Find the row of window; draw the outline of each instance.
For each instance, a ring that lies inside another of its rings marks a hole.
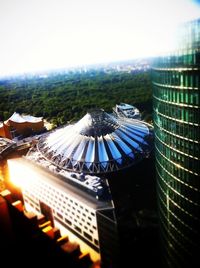
[[[175,120],[172,118],[168,118],[161,114],[158,114],[154,108],[154,123],[160,130],[161,131],[165,131],[170,133],[176,135],[176,136],[186,140],[190,140],[196,142],[198,145],[200,138],[200,130],[199,126],[186,124],[183,123]]]
[[[168,237],[169,238],[168,242],[170,242],[172,247],[174,244],[174,247],[178,243],[180,247],[185,247],[185,250],[187,249],[187,251],[191,251],[192,247],[194,249],[195,247],[198,248],[199,239],[198,232],[198,227],[197,223],[193,228],[192,219],[189,223],[193,229],[190,229],[185,226],[182,221],[178,220],[178,218],[174,216],[175,214],[170,211],[172,210],[166,210],[165,201],[164,203],[162,198],[165,196],[160,195],[158,197],[159,199],[159,203],[160,219],[162,223],[162,227],[166,230],[168,230],[168,235],[171,236],[173,233],[173,240],[172,237]],[[176,229],[178,233],[175,233],[171,230]],[[182,218],[187,220],[187,215]],[[180,213],[177,211],[173,211],[178,214]],[[187,247],[184,246],[187,244]],[[180,212],[181,214],[181,210],[179,210]]]
[[[183,68],[196,67],[194,66],[200,63],[200,54],[199,50],[195,49],[183,49],[177,50],[176,55],[175,53],[172,55],[156,59],[158,60],[154,62],[154,67],[159,68]]]
[[[96,228],[97,230],[96,226],[90,226],[92,225],[88,222],[86,222],[86,224],[84,219],[81,219],[84,221],[80,222],[81,221],[77,218],[79,217],[68,216],[70,215],[64,215],[54,210],[54,215],[55,213],[57,218],[58,216],[60,222],[61,220],[65,225],[65,223],[75,230],[81,234],[83,234],[85,231],[86,233],[89,232],[91,237],[90,241],[91,240],[93,240],[93,238]]]
[[[170,208],[168,209],[168,213],[165,213],[165,208],[163,205],[162,207],[163,203],[160,199],[161,203],[161,204],[160,208],[163,214],[162,220],[163,219],[166,223],[167,221],[167,227],[169,228],[169,232],[172,232],[176,230],[177,234],[174,233],[174,237],[178,238],[179,239],[179,243],[182,242],[184,246],[184,244],[183,241],[190,245],[195,245],[197,241],[197,233],[194,232],[196,231],[186,228],[185,229],[184,223],[183,225],[181,221],[179,221],[177,217],[174,217],[175,214],[171,212]],[[171,205],[171,206],[173,210],[173,202]],[[169,203],[171,203],[170,200],[169,198]]]
[[[82,204],[77,202],[70,197],[65,194],[67,193],[62,193],[62,192],[55,189],[51,186],[48,186],[45,182],[41,181],[39,182],[34,182],[31,186],[33,190],[34,188],[36,192],[37,189],[37,194],[38,194],[42,197],[49,198],[49,196],[51,196],[50,200],[53,204],[57,206],[57,207],[60,211],[64,210],[62,209],[68,207],[72,210],[82,214],[86,217],[86,213],[88,217],[91,221],[91,217],[95,217],[95,215],[94,211]],[[42,185],[44,187],[39,187]],[[44,190],[45,187],[45,192]]]
[[[98,238],[96,218],[94,211],[87,207],[82,203],[80,203],[76,200],[72,198],[64,192],[56,189],[49,184],[39,179],[37,179],[31,183],[26,186],[25,191],[25,196],[29,199],[38,199],[45,203],[51,207],[58,218],[65,223],[67,223],[72,228],[82,234],[83,232],[90,233],[93,243],[95,239],[97,240]]]
[[[177,151],[178,151],[184,155],[184,154],[187,155],[192,158],[196,158],[200,159],[200,148],[199,144],[193,142],[188,140],[182,139],[172,135],[169,133],[165,131],[160,131],[160,127],[159,129],[157,125],[155,125],[154,130],[155,130],[155,134],[157,138],[168,146],[171,147],[172,150]]]
[[[167,214],[166,215],[164,211],[163,212],[161,207],[160,207],[162,228],[162,237],[165,241],[165,246],[167,251],[169,250],[171,257],[173,256],[174,258],[174,255],[177,261],[177,257],[183,260],[185,256],[187,260],[188,259],[188,255],[192,255],[193,251],[193,250],[198,248],[189,235],[187,236],[184,235],[184,230],[179,228],[181,227],[179,225],[177,226],[173,224],[175,223],[171,221],[171,218],[169,221]],[[169,266],[172,267],[184,267],[184,263],[183,262],[182,266]],[[180,261],[179,259],[179,263],[180,265]]]
[[[199,91],[195,90],[179,89],[169,88],[167,87],[154,85],[153,93],[155,97],[162,101],[165,101],[171,103],[178,104],[182,104],[186,106],[191,106],[200,107],[200,95]]]
[[[161,221],[162,226],[161,224],[162,239],[161,241],[162,245],[162,249],[164,249],[162,257],[163,261],[163,263],[165,263],[169,265],[169,267],[181,267],[180,264],[180,263],[184,263],[183,259],[184,253],[181,257],[179,250],[179,249],[176,245],[176,239],[175,242],[171,239],[171,235],[170,238],[166,231],[166,228],[163,222]]]
[[[181,168],[182,166],[179,164],[177,164],[177,161],[168,160],[165,155],[160,152],[157,145],[156,146],[156,156],[157,160],[161,166],[162,167],[164,167],[165,171],[168,173],[172,180],[172,178],[173,178],[178,181],[181,181],[182,184],[184,184],[192,189],[196,190],[200,188],[199,176],[194,173],[190,173],[187,169]],[[199,190],[198,192],[197,190],[197,198],[198,196]]]
[[[87,238],[89,237],[89,240],[93,242],[97,245],[98,245],[97,235],[96,230],[97,229],[96,226],[91,226],[90,222],[85,222],[85,220],[83,219],[79,220],[77,215],[72,216],[74,217],[69,217],[65,218],[64,219],[63,214],[59,213],[56,209],[53,209],[55,215],[56,212],[56,216],[62,221],[67,224],[76,231],[83,235]],[[30,200],[28,199],[30,199],[27,193],[25,194],[26,198],[26,202],[28,202],[34,209],[38,210],[38,208],[34,206]],[[46,203],[49,205],[49,204],[47,201]],[[89,232],[90,234],[86,233]],[[82,224],[83,223],[85,224]],[[86,224],[88,225],[85,225]],[[87,235],[84,235],[85,234]]]
[[[173,175],[175,174],[168,172],[170,171],[164,167],[166,166],[162,166],[161,160],[160,163],[157,157],[157,163],[156,168],[158,173],[164,184],[164,185],[166,189],[166,186],[174,191],[174,194],[178,195],[179,197],[185,199],[187,203],[188,201],[189,207],[188,214],[190,210],[191,210],[198,215],[200,202],[198,199],[199,195],[199,192],[194,188],[190,187],[190,184],[186,183],[179,178],[175,176]],[[187,206],[186,205],[185,210],[187,210]],[[173,172],[173,167],[172,170]]]
[[[194,65],[198,65],[200,62],[200,52],[199,48],[200,32],[200,24],[199,20],[194,20],[193,22],[186,24],[185,25],[182,29],[179,29],[179,48],[169,56],[161,57],[155,62],[155,65],[163,67],[180,66],[180,67]]]
[[[159,191],[158,195],[159,201],[159,206],[162,211],[167,219],[169,219],[175,226],[179,226],[179,229],[183,231],[184,232],[186,237],[191,237],[193,241],[194,239],[195,241],[196,236],[198,233],[197,228],[198,230],[198,221],[195,220],[192,215],[185,211],[184,209],[185,205],[187,208],[188,204],[188,203],[184,204],[185,199],[180,198],[176,194],[176,200],[174,200],[173,195],[174,191],[169,188],[168,189],[167,194],[164,194],[163,190]],[[185,220],[185,214],[184,216],[185,213],[190,220],[183,221],[184,218]],[[159,189],[161,189],[161,184],[159,184]]]
[[[197,174],[200,175],[200,160],[192,158],[186,155],[184,155],[172,149],[167,145],[165,144],[156,137],[155,141],[157,150],[161,152],[163,156],[167,158],[168,162],[169,161],[174,165],[179,167],[179,169],[183,169],[191,173]],[[199,185],[200,187],[200,184]]]
[[[30,210],[29,208],[31,207],[31,212],[33,208],[34,212],[40,212],[39,205],[39,203],[35,202],[36,201],[30,198],[30,197],[25,194],[26,195],[23,195],[24,200],[27,211],[28,211]]]
[[[192,236],[198,233],[199,223],[200,225],[198,218],[194,215],[191,214],[191,210],[190,209],[192,205],[189,202],[184,204],[186,206],[181,206],[180,204],[182,197],[178,195],[175,202],[171,197],[166,189],[166,187],[168,188],[162,179],[163,178],[159,178],[158,188],[159,210],[160,208],[167,219],[171,219],[172,221],[174,218],[174,225],[178,225],[183,230],[187,230],[188,235],[188,237],[190,232]]]
[[[153,81],[160,84],[175,86],[190,88],[198,88],[200,87],[200,83],[199,72],[194,70],[192,71],[168,71],[159,71],[153,72]]]
[[[178,165],[184,169],[188,170],[191,173],[196,173],[200,175],[200,160],[198,159],[192,158],[177,151],[169,147],[168,144],[165,144],[156,137],[156,141],[155,139],[157,149],[170,161],[174,163],[176,165]]]
[[[166,115],[164,116],[170,117],[174,119],[188,123],[197,124],[200,126],[200,106],[199,109],[196,109],[188,107],[182,107],[167,103],[164,102],[154,101],[154,108],[158,114],[159,113]]]
[[[188,23],[186,23],[183,27],[182,25],[181,34],[181,38],[180,47],[187,48],[199,48],[200,33],[200,29],[199,24],[200,24],[199,20],[195,20]]]

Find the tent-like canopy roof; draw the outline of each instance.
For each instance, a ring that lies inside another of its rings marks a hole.
[[[24,122],[35,123],[40,122],[42,119],[42,117],[36,117],[29,115],[21,115],[18,113],[14,112],[12,116],[6,121],[4,122],[7,123],[10,121],[18,123],[26,123]]]
[[[40,139],[38,143],[38,149],[42,155],[52,163],[65,170],[70,170],[79,172],[96,174],[99,173],[104,173],[118,170],[134,164],[139,160],[149,155],[152,148],[152,131],[146,124],[141,121],[126,119],[120,119],[108,114],[102,110],[98,110],[86,114],[83,118],[76,123],[57,130]]]

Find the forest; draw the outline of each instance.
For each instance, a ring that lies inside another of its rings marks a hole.
[[[59,73],[48,75],[47,77],[39,76],[31,78],[16,78],[0,81],[0,121],[6,120],[15,112],[40,116],[57,126],[63,125],[72,122],[76,121],[82,117],[89,110],[95,108],[102,108],[107,112],[112,112],[112,108],[118,103],[123,102],[134,105],[141,110],[143,120],[151,121],[152,107],[152,91],[151,86],[150,71],[142,71],[129,73],[127,72],[106,72],[102,70],[92,70],[89,72],[77,72]]]

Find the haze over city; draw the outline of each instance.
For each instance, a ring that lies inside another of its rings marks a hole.
[[[44,0],[31,0],[27,1],[23,0],[19,1],[15,0],[2,0],[0,4],[0,32],[1,36],[0,55],[0,76],[18,73],[29,72],[73,66],[85,64],[90,64],[143,57],[154,56],[169,50],[174,44],[173,35],[178,25],[183,22],[198,17],[200,13],[199,1],[181,0],[154,0],[150,1],[144,0],[139,1],[127,0],[103,0],[99,1],[95,0],[87,0],[83,1],[77,0],[54,0],[50,1]]]
[[[200,212],[200,146],[200,0],[40,0],[0,0],[0,216],[0,252],[4,259],[15,266],[27,267],[30,262],[35,267],[52,265],[81,268],[159,267],[165,268],[190,267],[200,267]]]

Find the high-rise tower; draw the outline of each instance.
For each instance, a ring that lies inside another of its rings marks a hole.
[[[157,179],[158,203],[164,262],[167,267],[200,267],[193,264],[200,264],[200,260],[199,256],[200,250],[200,19],[185,24],[181,30],[181,41],[176,51],[172,54],[158,59],[155,63],[153,70],[153,88],[154,110],[155,144]]]

